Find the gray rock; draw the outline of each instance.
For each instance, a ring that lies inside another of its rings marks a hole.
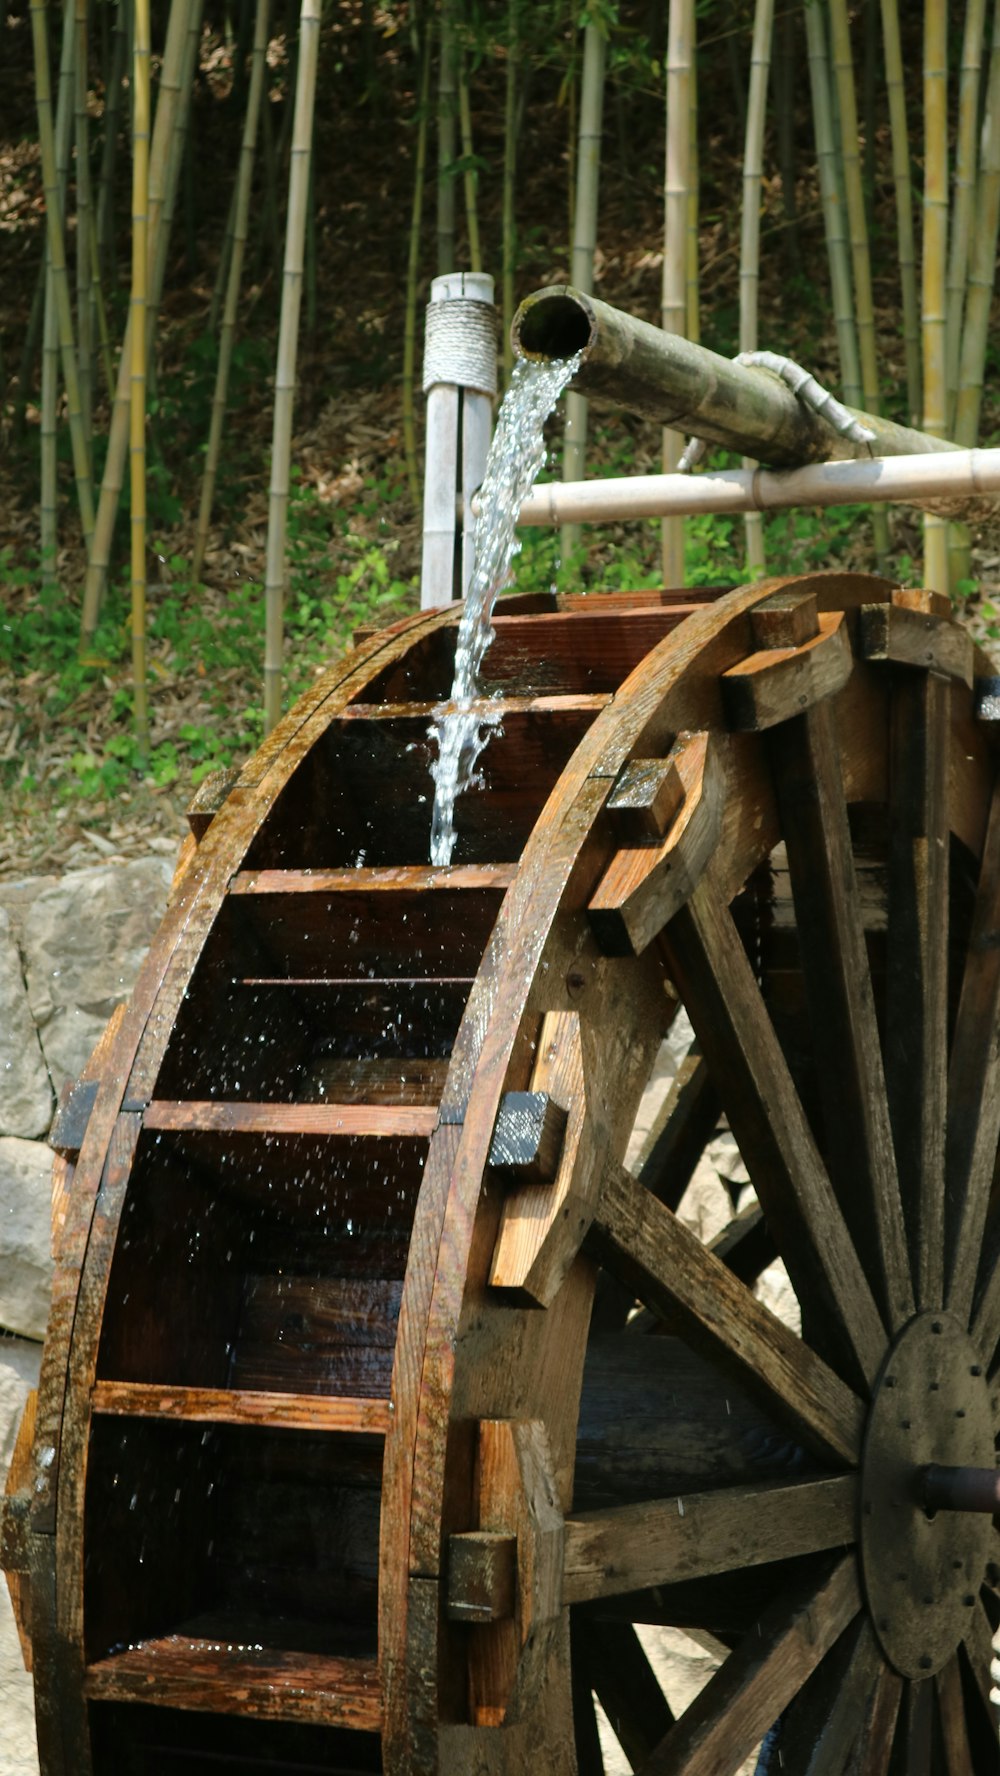
[[[45,884],[30,903],[11,907],[23,952],[29,1001],[55,1088],[77,1078],[114,1007],[127,997],[163,913],[173,872],[170,859],[158,856],[122,864],[110,864],[68,873],[54,884]]]
[[[30,1139],[44,1135],[48,1129],[54,1107],[50,1080],[33,1019],[23,978],[20,954],[13,937],[9,914],[0,906],[0,1132]]]
[[[51,1254],[51,1183],[52,1151],[46,1144],[10,1137],[0,1138],[0,1327],[29,1338],[43,1338],[48,1315],[52,1269]]]

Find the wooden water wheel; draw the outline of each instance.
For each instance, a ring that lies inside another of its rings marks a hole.
[[[487,664],[499,725],[482,759],[483,786],[459,801],[456,861],[428,867],[430,711],[450,686],[454,616],[426,614],[367,642],[311,692],[245,769],[189,860],[134,996],[62,1117],[68,1175],[33,1448],[22,1455],[4,1520],[4,1552],[31,1633],[43,1776],[200,1776],[200,1772],[597,1773],[617,1766],[598,1735],[598,1701],[629,1765],[652,1776],[714,1776],[759,1769],[983,1776],[999,1764],[989,1696],[990,1635],[998,1619],[993,1518],[955,1509],[959,1487],[992,1487],[1000,1332],[1000,1199],[994,1185],[1000,1117],[1000,826],[992,733],[974,699],[971,643],[931,596],[832,574],[703,598],[675,593],[506,602]],[[734,1135],[756,1191],[708,1247],[673,1212],[719,1126]],[[656,1677],[659,1641],[678,1629],[716,1650],[719,1670],[683,1712]],[[637,1158],[629,1134],[683,1006],[695,1033]],[[802,1334],[763,1304],[753,1285],[781,1256],[801,1312]]]

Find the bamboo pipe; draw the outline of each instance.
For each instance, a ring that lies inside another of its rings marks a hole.
[[[951,450],[942,454],[921,453],[883,458],[818,462],[790,470],[731,470],[685,475],[649,475],[567,483],[555,481],[534,487],[521,504],[518,523],[531,526],[652,519],[669,514],[720,513],[724,514],[890,501],[913,505],[947,519],[982,520],[996,515],[995,495],[1000,494],[1000,449]]]
[[[818,416],[803,406],[785,384],[767,370],[743,367],[681,337],[665,333],[567,285],[554,285],[536,292],[521,304],[510,332],[517,355],[546,361],[583,355],[572,386],[603,404],[635,413],[780,468],[833,459],[939,452],[958,449],[954,443],[851,408],[849,412],[876,435],[872,446],[860,445],[834,434]]]

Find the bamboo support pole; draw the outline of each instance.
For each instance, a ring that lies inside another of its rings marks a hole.
[[[958,126],[955,149],[954,195],[951,219],[946,286],[946,381],[949,405],[949,423],[953,425],[959,374],[961,335],[977,174],[977,132],[982,74],[983,44],[985,29],[986,0],[967,0],[961,55]]]
[[[842,394],[847,403],[858,403],[861,398],[861,377],[857,335],[855,325],[851,273],[839,186],[825,25],[819,0],[806,0],[804,11],[817,160],[841,372]]]
[[[918,425],[922,411],[922,374],[911,169],[898,0],[881,0],[886,86],[889,112],[903,323],[903,336],[906,370],[908,410],[911,424]]]
[[[81,627],[81,650],[86,651],[95,629],[109,569],[112,538],[122,488],[129,433],[130,397],[130,368],[132,352],[131,312],[125,331],[109,425],[106,457],[85,583]],[[190,7],[194,6],[200,18],[201,0],[172,0],[162,64],[158,99],[150,147],[150,193],[147,232],[148,251],[153,254],[163,217],[163,169],[167,160],[188,37]],[[147,295],[155,295],[154,278],[147,276]]]
[[[419,276],[421,233],[426,167],[432,45],[432,22],[429,13],[424,22],[424,40],[421,51],[420,82],[417,110],[417,130],[408,246],[401,389],[404,454],[411,502],[415,512],[420,506],[420,480],[417,450],[415,405],[417,296]]]
[[[946,372],[946,295],[945,286],[948,234],[947,11],[945,7],[929,3],[924,12],[924,109],[925,131],[922,271],[922,319],[924,410],[924,429],[933,436],[945,437],[948,420]],[[924,581],[929,588],[946,594],[950,590],[946,525],[939,517],[926,517],[924,524]]]
[[[76,43],[74,69],[74,126],[76,154],[77,225],[76,234],[77,344],[81,407],[85,432],[89,442],[92,432],[93,400],[93,306],[92,285],[93,267],[92,236],[94,228],[89,152],[88,89],[88,0],[75,0]]]
[[[606,39],[600,26],[590,23],[585,27],[582,67],[571,273],[574,286],[590,293],[593,287],[594,255],[596,250],[606,57]],[[573,481],[582,478],[586,457],[587,431],[587,397],[571,389],[566,395],[562,470],[563,480]],[[579,536],[572,526],[566,526],[561,536],[561,558],[566,563],[579,544]]]
[[[502,208],[502,247],[501,264],[503,364],[505,379],[509,379],[512,366],[510,331],[514,309],[514,287],[516,260],[516,221],[515,200],[517,149],[517,107],[520,54],[519,41],[519,0],[508,0],[508,26],[505,89],[504,152]]]
[[[227,399],[229,376],[235,339],[240,284],[247,237],[254,162],[263,91],[269,8],[268,0],[257,0],[255,15],[250,78],[235,193],[232,246],[220,340],[209,433],[192,565],[192,578],[196,585],[200,582],[207,545]]]
[[[868,228],[859,147],[859,130],[855,78],[846,0],[830,0],[831,38],[840,123],[841,162],[844,180],[855,294],[855,305],[863,405],[875,414],[880,410],[879,382]],[[881,561],[889,554],[890,540],[885,513],[879,509],[872,515],[876,554]]]
[[[568,286],[556,284],[533,294],[519,308],[512,331],[515,349],[522,356],[546,359],[566,358],[584,353],[574,381],[592,400],[629,411],[778,467],[873,454],[884,456],[956,449],[945,440],[854,409],[848,411],[875,435],[871,447],[834,434],[821,418],[801,404],[785,383],[766,369],[744,367],[675,335],[668,334]]]
[[[759,261],[760,255],[760,218],[762,199],[764,133],[774,14],[774,0],[757,0],[753,32],[743,172],[739,288],[740,297],[739,344],[741,353],[758,350]],[[760,512],[753,511],[746,514],[745,529],[747,571],[752,578],[764,573],[765,567],[763,527]],[[750,470],[757,465],[752,458],[744,458],[743,467]]]
[[[694,0],[670,0],[667,30],[666,87],[666,139],[664,193],[664,246],[661,297],[661,325],[665,332],[683,336],[686,325],[686,246],[688,193],[690,182],[690,95],[693,78],[694,31]],[[662,526],[661,553],[664,585],[681,586],[684,582],[684,523],[666,518]],[[677,469],[685,440],[675,428],[664,427],[662,443],[662,458],[664,473]]]
[[[552,482],[536,485],[521,504],[518,523],[528,526],[557,525],[567,521],[597,523],[655,519],[665,513],[738,513],[891,501],[934,511],[946,519],[995,517],[1000,489],[1000,449],[948,450],[939,452],[869,459],[824,461],[789,470],[733,470],[606,479],[576,483]]]
[[[996,274],[997,245],[1000,232],[1000,2],[994,12],[989,69],[980,154],[980,167],[975,208],[976,220],[969,269],[960,358],[959,383],[955,422],[955,437],[962,446],[972,447],[978,439],[990,314]]]
[[[36,95],[42,163],[48,247],[58,328],[60,359],[66,394],[73,461],[82,529],[89,550],[94,527],[90,455],[83,423],[65,249],[62,206],[60,201],[50,83],[45,0],[31,0]]]
[[[309,184],[321,10],[321,0],[301,0],[299,50],[289,174],[288,211],[275,386],[265,590],[264,728],[269,734],[281,715],[283,617],[286,565],[286,543],[292,425],[302,281],[307,197]]]
[[[131,525],[131,625],[135,732],[141,758],[148,756],[149,730],[146,684],[146,466],[145,437],[146,403],[146,303],[147,297],[150,116],[150,31],[149,0],[135,0],[133,68],[133,161],[131,323],[129,444]]]

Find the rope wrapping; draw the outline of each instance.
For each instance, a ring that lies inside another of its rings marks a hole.
[[[466,298],[457,298],[443,301],[432,301],[426,308],[424,361],[422,386],[425,394],[435,384],[443,383],[476,389],[492,397],[497,393],[497,315],[493,304]]]

